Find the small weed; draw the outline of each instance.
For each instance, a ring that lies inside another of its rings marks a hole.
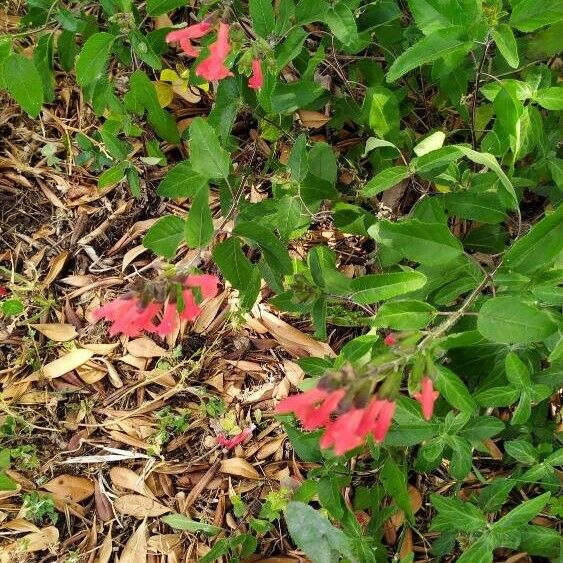
[[[26,518],[37,524],[41,524],[46,520],[50,521],[53,525],[58,521],[58,515],[55,509],[55,504],[52,498],[48,496],[41,495],[35,491],[23,494],[23,505]]]

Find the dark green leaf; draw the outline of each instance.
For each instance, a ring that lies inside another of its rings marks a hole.
[[[0,80],[0,84],[4,84],[8,91],[15,100],[30,116],[35,118],[39,115],[43,101],[43,85],[40,74],[31,60],[17,53],[12,53],[3,63],[0,67],[1,75]]]
[[[227,178],[229,174],[230,166],[229,154],[224,150],[220,144],[214,129],[200,117],[196,117],[190,126],[190,139],[189,143],[190,151],[190,162],[194,171],[200,175],[212,179]]]
[[[252,21],[254,31],[261,37],[266,38],[273,33],[275,25],[275,20],[273,4],[270,0],[249,0],[249,10]]]
[[[412,508],[408,491],[406,478],[404,469],[396,464],[389,456],[381,469],[380,478],[386,492],[392,499],[395,505],[402,509],[410,522],[412,522],[413,516]]]
[[[456,374],[447,368],[442,366],[437,366],[437,377],[435,380],[436,387],[450,405],[463,412],[473,412],[476,408],[476,404],[465,384]]]
[[[98,32],[91,36],[86,42],[82,48],[77,58],[76,65],[76,78],[79,85],[85,86],[98,80],[105,75],[110,53],[115,40],[115,36],[105,32]]]
[[[462,501],[454,497],[446,497],[432,493],[431,498],[432,505],[439,511],[432,521],[431,526],[431,530],[443,532],[456,532],[460,531],[466,533],[478,532],[484,529],[488,524],[484,515],[476,506],[471,503]]]
[[[242,252],[240,244],[240,240],[236,237],[231,237],[226,240],[215,247],[212,254],[215,262],[219,267],[223,275],[231,284],[235,288],[241,290],[245,289],[250,279],[252,279],[254,266]]]
[[[199,248],[206,247],[212,239],[214,232],[213,219],[211,213],[209,202],[209,187],[205,183],[195,194],[192,200],[190,208],[185,225],[185,238],[189,247],[194,248]]]
[[[185,6],[186,4],[185,0],[147,0],[147,11],[148,15],[153,16],[158,16],[166,13],[175,9],[176,8]]]
[[[350,299],[359,304],[365,305],[388,299],[414,291],[424,286],[427,280],[425,275],[419,272],[411,271],[404,272],[396,272],[385,274],[377,274],[361,276],[362,277],[352,279]]]
[[[405,166],[393,166],[380,172],[370,180],[368,182],[363,188],[361,192],[364,197],[372,197],[386,190],[391,188],[409,176],[409,169]]]
[[[172,198],[193,197],[203,186],[207,184],[207,178],[202,176],[194,171],[189,161],[183,161],[171,168],[159,184],[157,192],[160,196]]]

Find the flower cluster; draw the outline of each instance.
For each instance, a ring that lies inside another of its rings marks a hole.
[[[108,334],[113,335],[120,333],[133,337],[139,336],[143,332],[156,333],[162,337],[172,333],[180,320],[194,320],[199,314],[201,310],[194,296],[193,289],[198,288],[203,299],[214,297],[217,293],[219,280],[216,276],[204,274],[205,275],[190,275],[183,278],[180,285],[183,307],[180,312],[173,291],[167,291],[164,298],[145,292],[131,292],[94,310],[93,317],[96,322],[102,319],[113,322]],[[160,319],[157,325],[155,322],[160,315]]]
[[[238,445],[243,443],[251,437],[254,429],[256,428],[253,424],[248,427],[244,429],[238,434],[230,438],[220,434],[217,438],[217,444],[224,448],[228,449],[232,449]]]
[[[207,81],[220,80],[234,74],[225,66],[225,61],[231,49],[229,41],[229,24],[220,21],[218,28],[216,41],[209,45],[209,56],[199,63],[196,69],[196,74]],[[189,56],[196,58],[200,51],[193,46],[192,40],[201,38],[213,30],[213,25],[207,19],[203,22],[170,32],[166,37],[167,43],[178,42],[183,52]],[[261,61],[255,58],[252,62],[252,75],[247,83],[251,89],[258,89],[262,87],[264,81]]]
[[[377,444],[383,442],[390,428],[395,411],[396,404],[394,400],[375,396],[362,408],[354,407],[346,408],[344,398],[346,394],[345,389],[327,390],[320,387],[316,387],[304,393],[289,397],[281,401],[276,408],[277,413],[293,413],[300,421],[304,429],[309,430],[325,428],[319,444],[324,448],[333,448],[336,455],[342,455],[362,445],[370,433]],[[415,399],[421,403],[424,419],[429,420],[432,415],[434,405],[439,393],[434,391],[431,378],[426,377],[422,379],[421,392],[414,395]]]

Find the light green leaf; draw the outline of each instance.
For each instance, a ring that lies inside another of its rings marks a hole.
[[[475,399],[479,405],[487,407],[501,407],[512,405],[518,398],[520,394],[520,390],[510,386],[499,386],[497,387],[493,387],[479,392],[475,395]]]
[[[126,171],[129,165],[127,162],[120,162],[106,170],[99,176],[98,181],[98,188],[104,188],[119,183],[125,177]]]
[[[389,134],[398,131],[400,123],[400,117],[398,100],[394,92],[382,86],[376,86],[367,90],[364,101],[363,108],[368,126],[380,137],[384,137]]]
[[[499,24],[492,32],[492,37],[494,40],[497,47],[504,58],[512,68],[518,68],[519,64],[519,60],[518,49],[516,41],[511,28],[506,24]]]
[[[543,26],[556,23],[563,20],[563,3],[559,0],[522,0],[515,4],[512,11],[509,24],[522,32],[531,32]]]
[[[515,459],[518,462],[524,465],[530,466],[538,463],[538,452],[530,443],[522,439],[516,440],[504,441],[504,448],[505,452]]]
[[[114,35],[104,32],[99,32],[91,35],[82,48],[77,58],[76,65],[76,78],[79,85],[85,86],[100,79],[105,74],[111,50],[115,39]]]
[[[394,503],[405,513],[409,522],[413,522],[413,513],[407,486],[407,481],[404,468],[396,464],[391,457],[388,457],[385,462],[381,470],[380,475],[381,482],[386,493],[392,498]]]
[[[151,250],[158,255],[170,259],[174,257],[177,249],[184,237],[184,231],[185,221],[178,217],[173,215],[168,215],[158,220],[148,231],[143,239],[143,245]]]
[[[171,168],[159,184],[157,191],[158,195],[171,198],[191,197],[200,190],[203,186],[207,184],[207,178],[202,176],[194,171],[189,161],[183,161]]]
[[[558,206],[558,208],[533,226],[529,232],[513,244],[505,255],[503,263],[505,267],[523,274],[529,274],[542,267],[546,267],[553,262],[562,249],[563,231],[563,206]]]
[[[546,505],[552,495],[549,491],[539,496],[528,500],[521,503],[515,508],[492,525],[491,528],[496,531],[501,530],[505,530],[509,528],[522,526],[540,513]]]
[[[209,202],[209,187],[205,183],[196,193],[193,197],[185,225],[185,238],[189,247],[194,248],[199,248],[206,247],[212,239],[214,232],[213,222]]]
[[[270,0],[249,0],[249,10],[252,21],[254,31],[261,37],[266,38],[273,33],[275,25],[275,18],[273,4]]]
[[[416,300],[400,300],[382,304],[379,308],[374,322],[376,326],[390,328],[396,330],[414,330],[422,328],[428,325],[434,318],[436,314],[436,309],[431,305],[425,302]]]
[[[424,139],[419,143],[413,149],[415,153],[419,157],[436,150],[441,148],[443,144],[446,137],[442,131],[436,131]]]
[[[207,535],[214,536],[222,531],[221,527],[214,526],[206,523],[193,520],[182,514],[176,513],[163,516],[161,520],[173,528],[179,530],[188,531],[194,533],[201,532]]]
[[[471,49],[472,45],[471,41],[460,39],[465,30],[461,27],[451,27],[435,31],[419,41],[405,51],[394,61],[387,74],[386,78],[387,82],[394,82],[409,71],[418,67],[432,62],[452,54],[465,53]]]
[[[345,45],[352,45],[358,38],[356,19],[350,8],[346,4],[345,2],[339,2],[327,11],[325,15],[324,20],[336,38]]]
[[[388,141],[374,137],[369,137],[366,142],[365,148],[364,152],[362,156],[363,157],[367,156],[371,151],[377,148],[384,147],[388,147],[393,148],[398,151],[399,151],[398,147],[394,144]]]
[[[557,330],[557,326],[545,312],[524,302],[520,298],[512,296],[502,296],[489,299],[480,309],[477,321],[477,328],[482,335],[493,342],[505,344],[523,344],[537,342],[545,339]]]
[[[426,223],[416,219],[409,219],[393,223],[384,220],[380,221],[368,229],[369,234],[381,244],[392,249],[399,254],[414,261],[429,265],[438,265],[447,263],[460,256],[463,252],[462,244],[449,230],[446,225],[439,223]]]
[[[563,110],[563,87],[559,86],[555,86],[538,90],[533,97],[533,100],[546,109],[556,111]]]
[[[427,280],[425,275],[419,272],[411,271],[409,272],[396,272],[384,274],[375,274],[362,276],[351,281],[351,288],[352,292],[349,298],[356,303],[365,305],[388,299],[414,291],[424,286]]]
[[[529,388],[532,384],[530,373],[528,368],[525,363],[521,360],[517,354],[511,351],[507,355],[505,359],[505,369],[507,377],[510,383],[518,388]]]
[[[422,31],[426,35],[430,34],[435,31],[453,26],[469,26],[474,24],[480,19],[481,13],[480,2],[477,0],[408,0],[408,5],[417,25]]]
[[[409,176],[409,169],[405,166],[394,166],[385,169],[372,178],[362,189],[362,195],[366,197],[372,197],[386,190],[391,188]]]
[[[436,387],[440,393],[450,405],[463,412],[473,412],[477,407],[476,403],[466,386],[459,376],[444,366],[437,366],[437,376],[435,380]]]
[[[12,53],[0,66],[1,75],[0,84],[4,84],[8,91],[15,100],[33,119],[39,115],[43,101],[43,86],[40,74],[31,60],[17,53]]]
[[[190,162],[194,171],[202,176],[213,179],[222,178],[224,179],[228,177],[230,168],[230,162],[229,155],[221,146],[214,129],[200,117],[196,117],[190,126],[190,139],[189,143],[190,151]]]
[[[474,505],[468,502],[464,502],[457,498],[453,497],[446,497],[435,494],[430,494],[431,502],[438,513],[431,522],[430,530],[443,532],[460,531],[467,533],[478,532],[484,529],[488,524],[484,514]]]

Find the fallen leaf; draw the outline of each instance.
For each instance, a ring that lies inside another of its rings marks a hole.
[[[140,495],[127,494],[119,497],[114,501],[115,509],[120,513],[126,515],[133,516],[140,519],[148,517],[153,517],[160,516],[170,511],[170,509],[153,499]]]
[[[94,494],[95,487],[93,481],[87,478],[68,474],[62,474],[43,485],[43,488],[61,498],[67,500],[78,503]]]
[[[112,554],[113,548],[113,543],[111,527],[110,527],[98,551],[97,557],[94,561],[94,563],[109,563]]]
[[[57,277],[62,270],[66,262],[70,255],[70,251],[63,251],[52,259],[49,270],[43,282],[44,286],[48,287]]]
[[[89,360],[94,354],[92,351],[81,348],[80,349],[76,349],[53,361],[47,364],[42,368],[22,380],[22,382],[33,381],[37,381],[42,377],[46,379],[53,379],[61,376],[79,367]]]
[[[142,563],[146,561],[147,557],[147,539],[146,535],[147,531],[147,526],[146,521],[143,521],[129,539],[123,549],[118,563]]]
[[[182,534],[160,534],[158,535],[154,535],[149,538],[147,547],[149,552],[167,555],[170,554],[178,548],[178,546],[182,545]]]
[[[261,475],[256,470],[249,462],[242,458],[235,457],[228,459],[222,460],[219,471],[227,474],[234,475],[250,479],[262,479]]]
[[[167,353],[166,350],[159,346],[150,339],[146,337],[143,337],[128,341],[126,348],[129,354],[138,358],[145,358],[162,357]]]
[[[113,467],[110,472],[110,477],[112,481],[113,485],[121,488],[131,490],[156,501],[156,498],[145,482],[142,477],[132,470],[124,467]]]
[[[77,337],[78,334],[75,327],[70,324],[62,324],[51,323],[47,324],[35,324],[29,325],[41,333],[49,339],[56,342],[64,342],[69,341]]]
[[[323,126],[330,121],[331,117],[327,116],[322,113],[316,111],[304,110],[299,110],[298,113],[302,123],[305,127],[315,129],[319,128]]]

